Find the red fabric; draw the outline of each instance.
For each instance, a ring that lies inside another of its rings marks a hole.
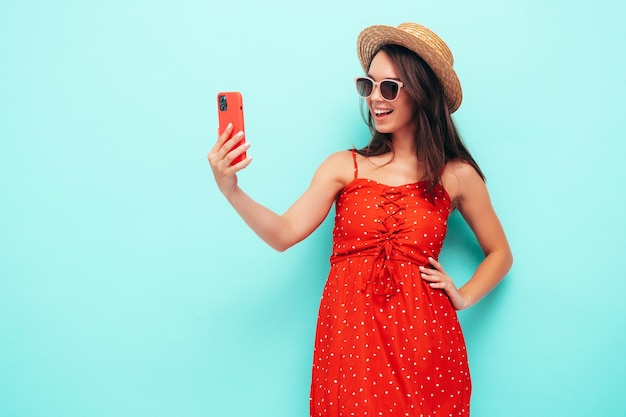
[[[437,259],[445,237],[450,209],[449,197],[441,185],[436,187],[434,197],[429,197],[425,182],[392,187],[369,180],[357,178],[345,187],[337,200],[331,268],[321,301],[316,334],[310,403],[311,417],[428,416],[469,416],[471,385],[465,343],[456,313],[445,293],[440,290],[433,290],[420,276],[419,265],[428,266],[428,256]]]

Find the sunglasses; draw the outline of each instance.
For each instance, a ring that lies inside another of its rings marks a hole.
[[[403,86],[403,83],[399,81],[391,79],[384,79],[378,82],[368,77],[362,76],[354,78],[358,95],[364,98],[367,98],[371,96],[377,85],[378,87],[382,98],[388,101],[393,101],[397,99],[400,90]]]

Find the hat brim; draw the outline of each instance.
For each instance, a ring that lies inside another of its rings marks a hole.
[[[431,35],[425,31],[418,34],[412,34],[402,29],[385,25],[374,25],[363,30],[359,35],[357,41],[357,51],[359,60],[363,69],[367,74],[374,56],[383,45],[392,44],[403,46],[419,55],[431,68],[442,85],[448,106],[451,113],[458,109],[462,100],[462,92],[460,82],[452,66],[452,57],[445,43],[434,34]],[[442,46],[449,54],[449,62],[441,54]]]

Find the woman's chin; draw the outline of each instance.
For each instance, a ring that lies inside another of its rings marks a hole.
[[[387,134],[392,133],[392,129],[388,124],[382,123],[375,123],[375,127],[376,131],[380,133]]]

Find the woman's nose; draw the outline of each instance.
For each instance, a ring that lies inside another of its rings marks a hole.
[[[373,87],[372,94],[371,92],[370,99],[372,100],[377,101],[381,101],[384,99],[383,98],[380,91],[380,86],[376,84]]]

